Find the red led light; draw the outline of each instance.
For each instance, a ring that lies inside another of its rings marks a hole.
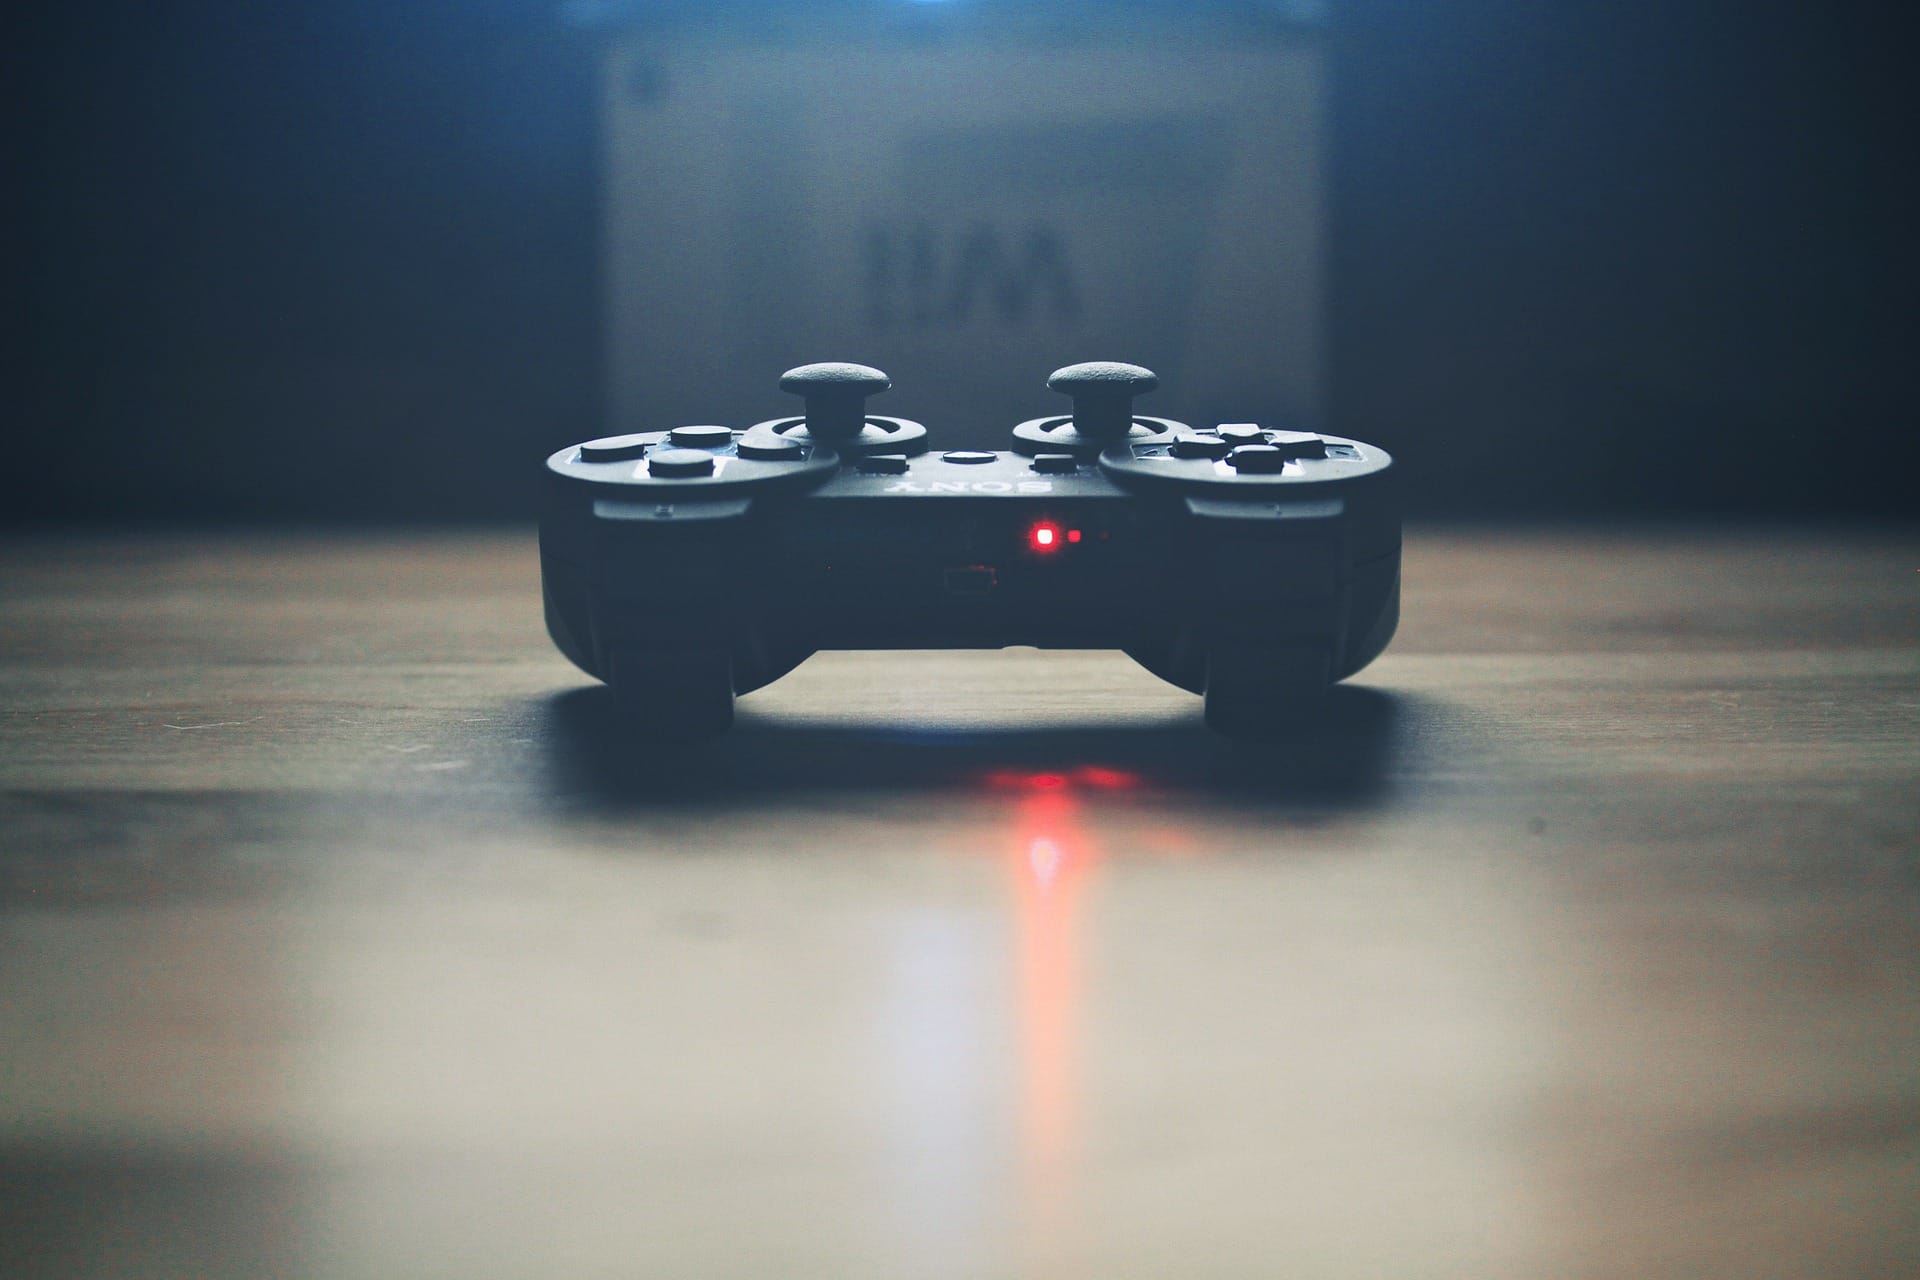
[[[1071,529],[1067,531],[1066,538],[1069,543],[1077,543],[1081,541],[1082,535],[1081,531],[1077,529]]]
[[[1061,532],[1057,526],[1051,523],[1042,523],[1033,527],[1029,536],[1030,544],[1035,551],[1049,552],[1057,549],[1061,541]]]

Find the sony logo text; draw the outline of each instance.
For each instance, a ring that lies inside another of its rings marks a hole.
[[[1014,482],[989,480],[973,482],[943,481],[922,482],[902,479],[885,487],[885,493],[945,494],[1044,494],[1054,492],[1051,481],[1035,480]]]

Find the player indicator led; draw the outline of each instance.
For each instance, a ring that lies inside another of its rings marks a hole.
[[[1055,550],[1061,545],[1063,540],[1061,531],[1057,525],[1047,522],[1043,522],[1033,527],[1029,535],[1030,546],[1035,550],[1041,552],[1050,552]]]

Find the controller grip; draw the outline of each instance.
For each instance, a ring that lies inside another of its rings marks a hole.
[[[1296,718],[1336,683],[1363,668],[1385,649],[1397,628],[1399,616],[1399,557],[1398,552],[1357,567],[1349,582],[1328,599],[1277,604],[1264,613],[1180,625],[1155,636],[1137,636],[1123,651],[1155,676],[1205,697],[1206,722],[1216,730],[1241,736],[1269,729]]]
[[[814,652],[806,643],[769,637],[747,619],[693,599],[658,598],[615,602],[605,590],[596,597],[589,570],[543,548],[543,604],[547,631],[560,651],[577,667],[612,687],[623,721],[630,729],[666,740],[688,740],[715,735],[731,725],[733,695],[752,691],[785,675]],[[724,594],[736,605],[745,606],[754,593],[730,590]]]

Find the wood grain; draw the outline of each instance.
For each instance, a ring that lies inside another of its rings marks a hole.
[[[529,533],[17,538],[0,546],[0,1266],[3,1276],[1137,1276],[1732,1277],[1904,1275],[1920,1249],[1920,534],[1912,530],[1428,531],[1409,539],[1402,634],[1318,719],[1249,745],[1207,735],[1194,699],[1107,653],[825,654],[743,703],[736,733],[698,750],[634,751],[600,693],[545,640]]]

